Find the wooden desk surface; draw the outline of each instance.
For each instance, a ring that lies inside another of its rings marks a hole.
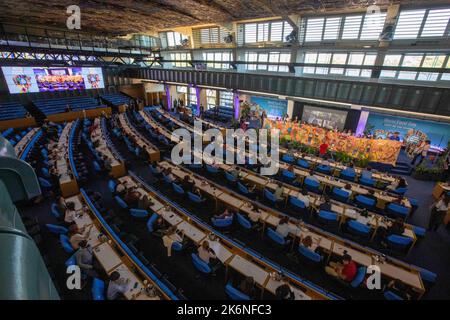
[[[106,272],[109,273],[121,264],[122,264],[122,260],[116,252],[111,246],[108,242],[106,242],[99,245],[93,249],[93,252],[97,259],[100,263]]]
[[[249,261],[238,255],[235,255],[229,263],[228,265],[248,277],[253,277],[254,281],[261,286],[264,287],[267,280],[269,276],[269,273],[257,265]]]

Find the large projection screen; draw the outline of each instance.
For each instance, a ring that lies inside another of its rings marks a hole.
[[[306,122],[310,124],[330,129],[334,129],[343,130],[344,128],[348,113],[347,111],[334,110],[330,109],[311,106],[305,105],[302,116],[302,121]]]
[[[66,91],[104,88],[104,82],[101,68],[87,67],[9,67],[2,67],[2,71],[4,76],[10,93],[13,94],[25,93],[48,92]]]

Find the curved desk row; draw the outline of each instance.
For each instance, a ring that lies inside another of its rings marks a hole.
[[[342,256],[345,249],[352,256],[354,261],[360,265],[367,266],[375,265],[380,268],[381,274],[389,279],[396,279],[402,282],[417,292],[418,297],[422,296],[425,290],[418,267],[413,266],[388,256],[386,260],[379,258],[384,256],[379,252],[370,248],[365,247],[353,242],[339,237],[324,231],[318,228],[304,223],[296,219],[291,219],[290,224],[290,236],[294,239],[293,243],[297,243],[302,240],[305,236],[310,235],[313,239],[317,239],[321,248],[328,254],[328,260],[333,255]],[[173,175],[181,179],[188,175],[193,178],[196,187],[200,189],[202,193],[213,199],[216,203],[220,202],[227,206],[246,215],[253,212],[252,205],[257,206],[261,215],[260,220],[265,227],[277,227],[280,219],[286,215],[278,211],[251,200],[235,192],[209,181],[204,178],[193,173],[185,168],[181,168],[166,161],[162,161],[159,165],[161,169],[165,169],[170,168]]]
[[[80,189],[82,194],[65,199],[66,202],[73,202],[78,215],[76,217],[75,222],[79,228],[90,228],[89,236],[87,241],[92,248],[95,256],[104,270],[109,275],[115,271],[119,272],[121,276],[124,280],[129,279],[129,286],[124,295],[127,300],[157,300],[164,299],[177,300],[178,298],[166,287],[160,287],[156,277],[149,271],[120,239],[116,233],[112,230],[95,207],[84,189]]]
[[[289,284],[295,295],[296,299],[301,300],[311,300],[338,299],[334,295],[327,293],[304,280],[283,269],[264,258],[245,248],[213,229],[169,200],[164,197],[158,192],[135,177],[130,176],[126,176],[119,179],[120,182],[125,183],[131,187],[136,187],[138,192],[143,195],[146,194],[153,203],[152,211],[157,214],[167,223],[173,226],[176,226],[178,230],[184,232],[184,235],[197,245],[201,245],[206,240],[218,258],[226,267],[231,268],[246,276],[253,277],[255,281],[261,289],[266,290],[274,294],[277,287],[285,283]],[[276,276],[280,271],[287,276],[283,280],[276,278]]]

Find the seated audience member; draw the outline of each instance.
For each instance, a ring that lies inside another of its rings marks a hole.
[[[292,173],[294,173],[294,169],[295,169],[293,164],[289,164],[287,169],[286,170]]]
[[[186,175],[181,182],[181,184],[182,188],[186,191],[191,191],[193,188],[195,184],[194,182],[189,175]]]
[[[390,234],[401,235],[403,234],[405,230],[405,226],[404,221],[402,218],[399,217],[395,219],[395,220],[388,228],[388,233]]]
[[[285,216],[281,218],[277,227],[275,231],[284,238],[286,239],[286,238],[289,234],[291,230],[291,228],[289,224],[289,217]]]
[[[217,270],[220,266],[219,262],[220,262],[217,258],[215,253],[214,252],[209,246],[209,245],[208,241],[203,241],[201,245],[198,248],[198,254],[199,258],[210,266],[213,272]]]
[[[91,230],[93,225],[91,225],[88,227],[79,229],[76,224],[71,224],[73,225],[70,225],[68,234],[69,240],[73,248],[76,250],[79,248],[79,243],[84,240],[88,240],[90,233]]]
[[[120,196],[123,196],[126,192],[127,189],[125,185],[126,184],[121,183],[117,184],[117,185],[115,189],[116,194]]]
[[[229,218],[234,216],[232,215],[234,215],[232,211],[227,208],[226,208],[222,214],[218,214],[214,215],[214,218],[217,219],[224,219]]]
[[[308,208],[310,203],[307,190],[303,190],[298,194],[297,199],[303,202],[306,208]]]
[[[107,289],[107,300],[115,300],[119,298],[121,294],[123,294],[129,290],[130,280],[131,279],[125,279],[127,280],[122,279],[120,273],[116,271],[113,271],[109,277],[109,281]]]
[[[405,179],[403,177],[399,177],[401,178],[397,179],[391,183],[391,184],[387,186],[387,190],[388,189],[393,191],[399,188],[405,188],[407,187],[407,183]]]
[[[240,175],[240,171],[241,172],[239,167],[237,166],[232,166],[234,167],[230,170],[230,174],[237,179],[239,179]]]
[[[319,182],[318,178],[314,175],[314,173],[315,175],[314,170],[310,170],[309,173],[308,178],[311,180],[315,180],[313,181]]]
[[[312,251],[317,252],[319,248],[318,245],[320,244],[321,240],[321,238],[318,239],[317,243],[314,242],[312,237],[308,235],[301,240],[301,245],[311,250]]]
[[[243,293],[251,298],[253,298],[255,295],[255,282],[253,277],[246,277],[240,282],[239,286],[239,290]]]
[[[93,254],[91,246],[88,244],[86,240],[83,240],[78,243],[79,248],[76,252],[75,254],[77,265],[81,268],[82,272],[94,278],[97,274],[94,268]]]
[[[351,172],[355,173],[354,164],[352,161],[347,167],[347,171],[348,170]]]
[[[343,189],[342,187],[341,190],[347,192],[348,194],[350,198],[352,194],[352,188],[351,184],[346,184]]]
[[[164,246],[167,248],[167,256],[171,258],[172,246],[175,241],[176,242],[182,243],[183,241],[183,231],[181,235],[180,236],[177,232],[177,228],[176,226],[172,226],[168,229],[167,229],[166,233],[162,238]]]
[[[276,188],[274,192],[274,195],[277,200],[283,200],[284,198],[283,194],[284,192],[284,188],[282,184],[280,183],[278,183]]]
[[[154,161],[149,165],[152,167],[153,171],[157,173],[158,174],[160,174],[162,172],[160,168],[157,164],[158,163]]]
[[[168,168],[164,170],[163,173],[166,178],[169,182],[173,182],[175,181],[175,177],[172,173],[172,172],[171,168]]]
[[[341,262],[338,263],[334,262],[330,262],[328,266],[324,267],[327,274],[333,277],[338,278],[346,282],[352,282],[355,277],[357,273],[357,264],[353,261],[351,256],[346,253],[348,252],[344,250],[344,254],[342,257]]]
[[[57,206],[60,213],[65,212],[67,208],[66,209],[66,204],[65,199],[61,196],[58,197]]]
[[[167,229],[164,223],[164,222],[163,218],[160,217],[159,216],[153,224],[153,230],[152,234],[156,235],[154,236],[162,237],[165,233]]]
[[[328,195],[324,195],[323,197],[323,201],[325,201],[319,206],[319,210],[330,211],[331,211],[332,205],[332,204]]]
[[[72,224],[76,218],[75,203],[72,202],[68,202],[66,205],[65,215],[64,220],[67,224]]]
[[[372,174],[373,176],[372,169],[369,165],[368,167],[361,172],[361,178],[368,179],[372,179]]]
[[[255,224],[259,223],[259,222],[261,218],[261,213],[259,208],[254,203],[252,206],[252,210],[248,215],[249,219],[254,223],[254,227],[258,226]]]
[[[295,295],[288,284],[281,284],[275,291],[275,295],[278,300],[295,300]]]
[[[375,204],[378,200],[376,197],[375,192],[373,189],[368,189],[368,193],[362,196],[369,198],[373,200],[375,200]]]
[[[138,209],[145,210],[151,209],[149,208],[155,204],[149,199],[148,195],[145,194],[141,196],[138,202]]]
[[[126,202],[128,206],[133,207],[137,207],[139,200],[141,196],[139,192],[133,189],[131,189],[127,191],[124,197],[124,201]]]
[[[323,156],[323,160],[321,161],[321,165],[326,166],[330,166],[330,163],[327,156]]]
[[[390,291],[397,295],[405,300],[411,300],[411,295],[410,295],[408,287],[402,282],[396,279],[395,280],[391,280],[386,287],[386,291]]]

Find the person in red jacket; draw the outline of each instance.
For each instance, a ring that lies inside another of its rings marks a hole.
[[[327,153],[329,146],[327,142],[325,140],[319,147],[319,153],[320,157],[324,157]]]
[[[350,255],[349,256],[345,250],[342,258],[341,263],[332,262],[327,266],[325,268],[326,273],[333,277],[341,279],[347,282],[352,282],[355,277],[357,273],[357,266]]]

